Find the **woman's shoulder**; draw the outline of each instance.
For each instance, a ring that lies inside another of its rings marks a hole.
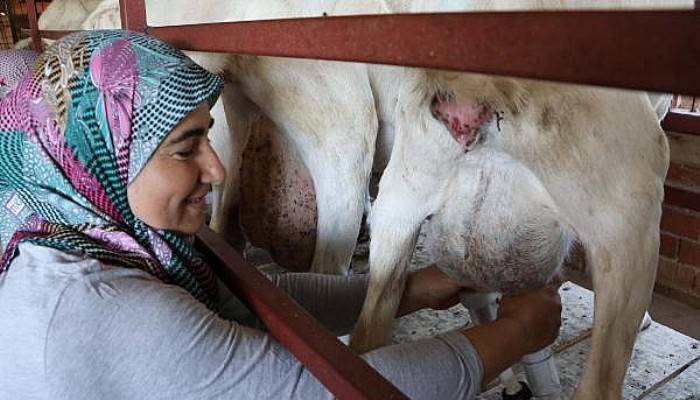
[[[38,286],[46,286],[42,292],[47,293],[66,290],[70,285],[72,291],[83,289],[93,293],[95,289],[106,286],[117,288],[120,292],[129,292],[131,288],[146,287],[151,287],[164,284],[151,274],[138,269],[113,266],[96,259],[82,255],[69,253],[56,249],[30,243],[23,243],[18,246],[18,253],[7,269],[2,275],[8,275],[3,284]]]
[[[92,275],[109,275],[108,273],[112,271],[117,272],[126,272],[126,275],[133,275],[148,278],[156,278],[143,271],[136,269],[131,269],[113,266],[105,263],[97,259],[84,255],[65,252],[57,249],[27,242],[19,244],[17,254],[8,269],[16,271],[23,270],[27,273],[56,275],[56,277],[83,279]]]
[[[29,263],[35,264],[36,263],[48,264],[54,267],[64,265],[73,265],[87,261],[96,261],[80,255],[68,253],[54,248],[40,245],[29,242],[21,242],[17,248],[17,253],[11,264],[11,268],[17,265],[23,265]]]
[[[88,317],[88,320],[96,318],[98,314],[109,314],[137,309],[146,314],[153,312],[163,312],[172,307],[174,312],[191,306],[191,302],[200,305],[187,291],[175,285],[165,283],[149,273],[136,268],[128,268],[109,265],[93,258],[67,253],[51,248],[25,243],[19,246],[20,252],[10,266],[5,279],[0,274],[0,288],[11,286],[16,289],[21,286],[32,289],[24,292],[31,296],[41,296],[48,304],[53,303],[52,312],[62,315],[69,314],[74,318]],[[30,301],[36,304],[45,302]]]

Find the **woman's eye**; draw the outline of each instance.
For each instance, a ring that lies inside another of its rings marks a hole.
[[[194,154],[194,150],[192,149],[186,149],[188,150],[179,151],[175,152],[174,155],[179,158],[187,158],[193,155]]]

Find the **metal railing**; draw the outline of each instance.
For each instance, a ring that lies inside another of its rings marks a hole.
[[[674,98],[670,111],[662,122],[662,126],[666,131],[696,135],[700,135],[700,97],[694,96],[685,96],[679,95]],[[698,78],[700,81],[700,71],[698,71]]]

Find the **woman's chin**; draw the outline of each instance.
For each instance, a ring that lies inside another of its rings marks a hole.
[[[182,225],[178,230],[183,233],[186,234],[190,235],[195,234],[203,227],[205,223],[204,218],[202,218],[197,221],[188,222],[188,223]]]
[[[191,235],[197,233],[205,224],[205,217],[204,213],[194,213],[190,212],[183,216],[183,217],[176,226],[171,229],[183,234]]]

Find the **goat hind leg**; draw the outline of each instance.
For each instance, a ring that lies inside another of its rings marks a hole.
[[[593,271],[593,283],[595,295],[594,308],[594,321],[591,347],[583,377],[576,391],[575,399],[620,399],[622,395],[622,386],[642,317],[650,302],[655,277],[658,243],[658,236],[645,241],[614,245],[589,249],[588,259]],[[626,252],[613,252],[607,249],[627,249]]]

